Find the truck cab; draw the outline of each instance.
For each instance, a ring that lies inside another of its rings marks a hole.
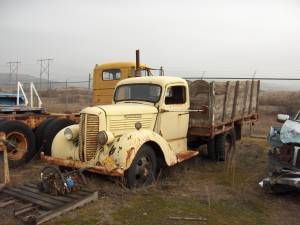
[[[198,151],[187,150],[187,136],[189,121],[189,109],[190,105],[189,88],[186,80],[176,77],[166,77],[148,76],[144,77],[138,77],[122,80],[117,83],[111,105],[99,105],[83,109],[80,113],[80,123],[61,130],[56,136],[52,145],[52,156],[46,156],[42,154],[42,160],[59,165],[77,168],[86,168],[91,171],[114,176],[125,176],[128,187],[138,187],[152,183],[155,179],[160,168],[165,165],[170,166],[197,155]],[[103,69],[100,75],[115,78],[119,77],[118,73],[114,73],[109,69],[110,75],[105,74],[107,70]]]
[[[93,105],[106,104],[111,104],[115,86],[120,80],[136,76],[137,74],[136,63],[132,62],[114,62],[112,63],[108,63],[99,65],[97,64],[95,65],[93,73],[93,94],[92,101]],[[140,76],[148,76],[147,65],[143,64],[139,66],[140,71]]]

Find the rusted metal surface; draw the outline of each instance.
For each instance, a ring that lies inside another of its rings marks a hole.
[[[233,120],[228,120],[221,123],[218,123],[218,125],[208,126],[190,127],[187,134],[192,135],[206,137],[213,137],[219,134],[224,133],[233,129],[235,123],[240,124],[251,121],[253,122],[257,121],[259,117],[257,113],[250,115],[240,118],[236,118]]]
[[[106,175],[117,176],[122,176],[124,175],[124,171],[122,169],[118,168],[114,169],[116,170],[109,171],[106,167],[102,166],[92,166],[87,163],[82,162],[77,160],[71,160],[54,157],[44,155],[43,151],[41,154],[41,160],[50,164],[63,166],[73,168],[86,168],[87,171],[91,171],[92,172]]]
[[[181,152],[177,154],[176,154],[178,162],[181,162],[191,158],[199,154],[199,151],[194,151],[191,150],[187,151]]]
[[[41,224],[61,215],[71,210],[73,210],[93,201],[98,201],[98,192],[92,192],[88,190],[82,190],[75,192],[69,194],[64,196],[55,196],[48,194],[40,192],[37,187],[37,183],[28,183],[23,185],[14,187],[8,187],[3,189],[0,193],[0,205],[9,205],[13,204],[13,215],[23,224]]]
[[[6,134],[4,132],[0,132],[0,154],[3,154],[3,176],[4,180],[2,184],[0,182],[0,190],[7,184],[10,182],[9,167],[8,162],[8,158],[6,142]]]
[[[127,167],[131,164],[129,164],[129,160],[132,158],[132,154],[133,154],[135,149],[133,148],[135,147],[131,147],[128,151],[127,149],[126,163],[126,167]]]

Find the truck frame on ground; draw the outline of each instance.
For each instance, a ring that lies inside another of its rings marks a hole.
[[[83,109],[80,113],[80,123],[64,128],[55,137],[52,146],[52,156],[48,156],[42,153],[41,157],[43,161],[65,167],[84,168],[93,172],[114,176],[124,176],[128,187],[133,188],[151,184],[157,177],[158,171],[164,166],[172,166],[199,154],[197,147],[203,144],[208,144],[208,155],[215,160],[226,160],[230,154],[229,152],[236,139],[241,138],[241,128],[244,121],[256,121],[258,117],[258,107],[259,81],[214,82],[200,81],[195,81],[189,84],[183,78],[162,76],[132,78],[119,81],[115,89],[112,105],[100,105]],[[194,149],[189,149],[188,145]]]

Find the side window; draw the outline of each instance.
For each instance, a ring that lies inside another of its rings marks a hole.
[[[166,94],[165,103],[166,105],[175,104],[184,104],[186,101],[185,86],[173,86],[168,88]]]
[[[121,77],[121,70],[119,69],[110,69],[108,70],[104,70],[102,73],[102,79],[105,80],[119,80]]]

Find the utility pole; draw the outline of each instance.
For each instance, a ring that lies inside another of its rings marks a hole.
[[[55,60],[51,58],[43,58],[45,59],[40,59],[36,61],[40,62],[40,78],[39,87],[41,91],[42,87],[42,77],[44,74],[47,75],[48,85],[47,85],[49,90],[50,84],[49,86],[50,82],[50,61]]]
[[[9,75],[9,83],[11,90],[12,88],[12,76],[15,75],[16,79],[16,84],[18,81],[18,70],[19,64],[22,62],[18,61],[12,61],[8,62],[10,70]]]

